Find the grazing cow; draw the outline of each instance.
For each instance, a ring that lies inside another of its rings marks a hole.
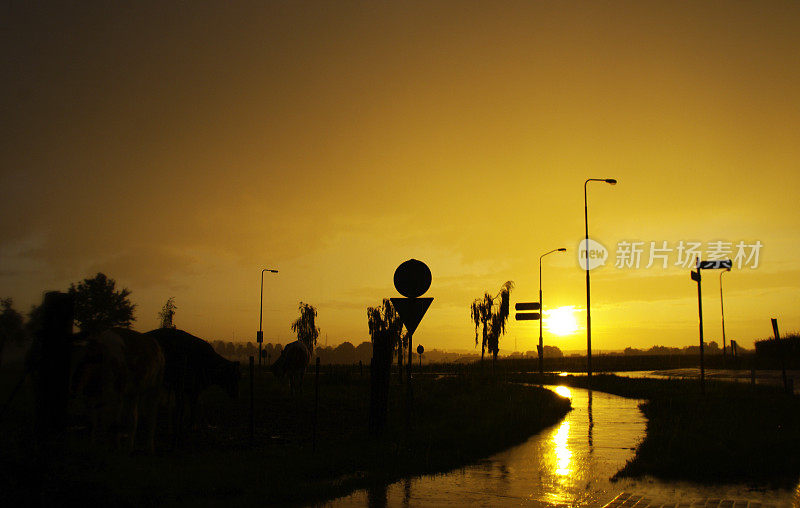
[[[147,451],[154,452],[154,437],[158,405],[164,375],[165,361],[163,353],[157,341],[152,338],[129,329],[113,328],[86,338],[86,343],[72,370],[70,387],[73,394],[85,397],[91,421],[93,441],[97,439],[98,434],[104,433],[117,448],[121,446],[123,436],[127,436],[127,449],[133,452],[137,427],[140,420],[144,427]]]
[[[285,375],[289,377],[290,385],[290,391],[293,396],[298,396],[301,391],[304,373],[310,361],[311,354],[307,346],[302,341],[298,340],[285,345],[279,357],[271,367],[272,372],[276,377],[281,378]]]
[[[174,413],[172,417],[177,439],[177,428],[183,426],[185,404],[189,405],[189,425],[196,423],[198,399],[201,393],[211,385],[218,385],[232,398],[238,397],[240,371],[238,362],[231,362],[216,353],[209,343],[184,331],[172,328],[161,328],[143,334],[156,339],[164,351],[166,363],[164,379],[164,386],[175,403]]]

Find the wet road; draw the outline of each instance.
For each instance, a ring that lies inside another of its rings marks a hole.
[[[742,486],[706,487],[683,482],[667,483],[648,479],[611,482],[610,478],[634,455],[635,447],[645,435],[646,420],[638,409],[639,401],[585,389],[549,386],[553,390],[572,399],[573,409],[560,423],[544,430],[524,443],[469,466],[440,475],[429,475],[399,481],[388,486],[358,491],[351,495],[326,503],[330,507],[397,506],[441,507],[446,506],[602,506],[624,491],[676,502],[712,497],[758,501],[781,506],[792,506],[792,493],[787,491],[769,491],[753,492]]]

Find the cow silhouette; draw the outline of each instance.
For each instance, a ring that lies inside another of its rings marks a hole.
[[[290,390],[291,395],[295,397],[300,395],[302,388],[302,383],[305,371],[310,361],[311,354],[307,346],[302,341],[298,340],[285,345],[278,359],[271,365],[271,370],[276,377],[280,379],[286,376],[289,378]]]
[[[201,393],[213,384],[219,386],[232,398],[238,398],[240,371],[239,362],[232,362],[217,354],[209,343],[182,330],[171,328],[161,328],[144,333],[157,341],[165,354],[164,386],[172,406],[171,417],[177,439],[178,430],[186,424],[190,426],[196,424],[198,400]],[[187,404],[189,408],[189,421],[185,421],[184,415]]]
[[[157,341],[133,330],[121,328],[114,328],[87,337],[83,350],[72,371],[70,388],[73,395],[85,398],[90,419],[92,440],[96,442],[102,434],[108,439],[113,447],[133,451],[136,440],[137,427],[141,424],[145,432],[144,447],[150,452],[154,452],[154,438],[159,398],[161,394],[165,365],[164,355]]]

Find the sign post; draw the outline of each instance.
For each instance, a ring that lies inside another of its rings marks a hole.
[[[696,271],[692,270],[690,274],[691,279],[697,283],[698,299],[699,325],[700,355],[700,373],[701,393],[705,395],[704,362],[704,345],[703,322],[702,302],[701,281],[701,269],[731,269],[732,265],[732,259],[723,260],[701,261],[698,256],[696,259]]]
[[[519,321],[528,320],[536,320],[540,321],[540,326],[539,343],[537,347],[538,357],[539,373],[543,375],[543,340],[541,330],[541,313],[537,312],[517,312],[515,315],[515,320]],[[515,311],[526,311],[541,310],[541,302],[521,302],[515,304]],[[541,290],[540,292],[540,300],[541,298]]]
[[[420,298],[430,287],[432,279],[431,271],[425,263],[415,259],[410,259],[400,264],[394,274],[394,284],[396,288],[405,298],[390,298],[392,304],[408,332],[407,394],[407,428],[410,430],[413,401],[412,372],[413,360],[413,334],[434,298]]]

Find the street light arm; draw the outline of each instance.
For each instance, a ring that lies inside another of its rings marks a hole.
[[[264,272],[276,273],[277,274],[279,270],[265,268],[261,270],[261,279],[260,294],[261,298],[260,303],[259,326],[259,332],[263,331],[262,330],[263,306],[263,278]]]

